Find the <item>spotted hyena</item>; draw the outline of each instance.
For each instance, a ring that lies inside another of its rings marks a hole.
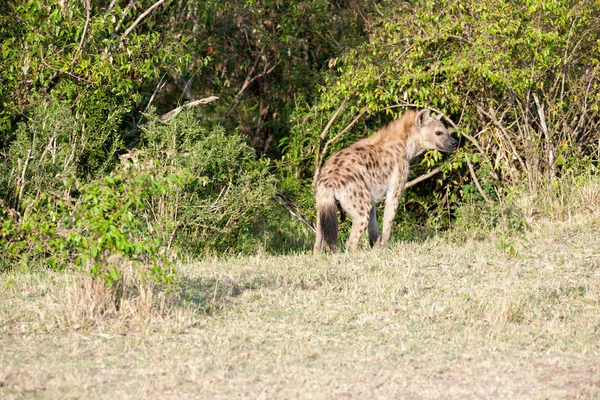
[[[458,141],[451,136],[438,117],[432,117],[429,110],[415,111],[411,110],[371,136],[361,140],[335,154],[326,162],[317,178],[316,188],[317,225],[314,252],[318,253],[322,250],[324,242],[332,250],[336,248],[338,231],[337,208],[339,207],[342,214],[346,213],[352,220],[352,230],[346,246],[353,251],[358,251],[360,238],[367,228],[371,246],[389,246],[392,223],[396,213],[400,196],[407,180],[410,160],[426,150],[435,149],[446,152],[454,151],[457,147]],[[385,199],[382,234],[380,238],[376,214],[376,204]]]

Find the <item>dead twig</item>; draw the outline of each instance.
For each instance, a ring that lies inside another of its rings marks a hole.
[[[90,0],[85,0],[86,12],[86,20],[78,48],[74,54],[73,59],[74,61],[77,56],[82,50],[84,40],[86,36],[90,20]]]
[[[163,4],[165,0],[159,0],[155,3],[148,9],[137,18],[134,22],[123,34],[120,39],[120,41],[124,40],[125,38],[141,21],[144,18],[155,9],[159,6]]]
[[[407,189],[418,184],[419,183],[428,179],[432,177],[442,171],[442,167],[437,167],[428,173],[420,176],[410,181],[405,184],[404,189]]]
[[[336,110],[328,122],[320,135],[319,139],[320,141],[324,141],[325,137],[333,123],[341,111],[343,109],[349,98],[349,95],[344,98],[344,99],[341,104]]]
[[[480,194],[488,205],[493,203],[492,202],[483,190],[476,175],[473,167],[469,158],[467,154],[465,154],[465,158],[469,169],[469,171],[474,183]]]
[[[173,242],[176,236],[176,233],[179,226],[179,224],[176,224],[169,238],[168,244],[167,246],[167,250],[170,250]],[[174,219],[176,221],[178,220],[177,216],[178,218],[179,203],[176,203]]]
[[[154,91],[149,100],[142,114],[138,120],[137,125],[139,125],[155,97],[158,92],[160,92],[165,85],[164,79],[166,75],[166,71],[162,76]]]
[[[27,156],[24,162],[24,165],[21,176],[19,192],[18,197],[18,203],[17,207],[21,204],[23,196],[23,194],[25,186],[25,179],[26,173],[31,156],[32,149],[29,149],[27,155]]]
[[[368,106],[358,115],[341,131],[335,136],[326,142],[325,146],[323,150],[323,156],[325,153],[329,145],[336,141],[354,126],[357,121],[361,118],[368,109]]]
[[[538,116],[540,119],[540,126],[544,135],[546,151],[547,151],[548,163],[552,176],[554,176],[555,172],[554,155],[553,150],[551,147],[551,143],[546,122],[546,119],[543,107],[542,106],[537,95],[538,94],[533,93],[533,98],[536,105]]]
[[[201,99],[191,102],[185,104],[172,110],[167,113],[162,115],[160,118],[162,122],[168,122],[177,115],[184,110],[198,105],[208,104],[220,98],[216,96],[211,96],[206,98]]]
[[[290,214],[301,222],[311,230],[316,233],[316,231],[314,227],[307,219],[302,213],[299,209],[296,204],[295,204],[290,200],[280,191],[270,199],[275,202],[287,210]]]
[[[270,74],[278,66],[280,62],[278,62],[269,69],[268,62],[266,62],[262,72],[252,77],[257,66],[259,62],[263,57],[262,51],[261,51],[254,64],[237,94],[235,95],[234,100],[225,113],[224,118],[228,118],[238,105],[240,101],[241,96],[250,85],[258,79],[264,76]]]
[[[161,122],[167,123],[177,115],[184,110],[198,105],[207,104],[216,100],[220,98],[215,96],[212,96],[191,102],[189,102],[160,116],[159,118]],[[142,125],[140,125],[138,120],[138,124],[132,129],[122,136],[124,139],[128,139],[132,137],[141,130]],[[146,106],[146,111],[148,108]]]
[[[525,173],[529,176],[529,169],[526,167],[525,163],[518,152],[515,145],[510,138],[508,133],[505,128],[496,117],[492,111],[488,112],[484,111],[483,108],[477,105],[477,109],[480,113],[489,118],[492,123],[502,134],[505,140],[509,145],[512,151],[512,153],[516,158]]]
[[[108,15],[112,10],[113,9],[115,4],[116,4],[117,0],[112,0],[110,4],[107,9],[106,9],[103,17],[104,21],[105,22]]]
[[[318,176],[322,162],[322,157],[324,157],[324,152],[321,152],[321,148],[328,132],[337,117],[346,104],[349,98],[349,95],[344,98],[344,99],[340,105],[336,110],[332,116],[319,136],[319,140],[317,146],[316,152],[314,181],[316,182],[316,177]]]
[[[356,123],[364,114],[368,110],[368,106],[366,106],[361,113],[354,118],[346,127],[332,138],[327,141],[324,146],[320,153],[317,157],[315,168],[315,173],[313,178],[313,182],[316,186],[316,181],[319,174],[321,165],[324,158],[328,149],[329,145],[336,141],[343,135],[353,127]]]
[[[121,14],[121,17],[109,39],[111,41],[115,38],[119,31],[125,19],[128,14],[129,9],[135,4],[135,0],[129,0],[129,1],[128,5],[124,8]],[[108,52],[108,45],[106,46],[104,50],[105,53]]]

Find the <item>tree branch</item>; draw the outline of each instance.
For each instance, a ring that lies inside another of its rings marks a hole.
[[[510,138],[507,131],[498,120],[492,110],[488,113],[489,112],[484,111],[482,107],[478,105],[476,107],[479,112],[484,115],[488,117],[494,126],[498,128],[502,134],[504,138],[508,143],[511,148],[513,154],[517,159],[522,168],[524,173],[528,174],[529,171],[520,155],[519,154],[514,144]]]
[[[107,9],[106,9],[103,17],[104,21],[105,22],[108,15],[112,10],[117,1],[118,0],[112,0],[110,4]]]
[[[169,113],[163,114],[160,118],[162,122],[168,122],[182,111],[184,110],[198,105],[208,104],[220,98],[215,96],[211,96],[209,97],[190,102],[187,103],[168,112]]]
[[[405,184],[404,189],[407,189],[415,185],[432,177],[442,171],[441,167],[437,167],[428,173],[420,176],[410,181]]]
[[[316,185],[316,181],[318,176],[320,172],[320,168],[324,157],[330,144],[336,141],[344,134],[354,126],[354,125],[364,114],[368,110],[368,106],[366,106],[361,113],[357,116],[341,131],[335,136],[326,142],[325,145],[321,151],[317,156],[317,159],[315,165],[315,173],[313,177],[313,184]]]
[[[32,149],[29,149],[27,155],[27,156],[24,162],[24,165],[21,176],[19,193],[18,194],[18,203],[15,208],[19,208],[21,204],[23,196],[24,189],[26,184],[25,179],[28,166],[31,156]]]
[[[259,62],[263,56],[262,49],[253,66],[249,72],[242,86],[236,95],[232,103],[226,112],[224,117],[227,118],[235,109],[239,103],[242,94],[253,82],[262,77],[269,74],[279,65],[279,61],[269,69],[268,62],[266,62],[262,72],[253,77],[251,77],[255,70]]]
[[[134,22],[123,34],[120,39],[121,42],[141,21],[144,18],[155,9],[159,6],[163,4],[165,0],[159,0],[154,4],[147,10],[138,17]]]
[[[349,95],[344,98],[344,99],[341,104],[336,110],[331,118],[328,122],[327,124],[320,135],[319,140],[322,141],[325,139],[327,133],[335,120],[341,111],[343,109],[349,98]]]
[[[284,194],[280,191],[275,195],[270,198],[278,204],[288,211],[290,214],[301,222],[311,230],[316,233],[316,231],[314,227],[302,214],[298,207],[293,202],[286,198]]]
[[[90,20],[90,0],[85,0],[86,10],[86,21],[82,34],[78,48],[74,54],[73,59],[74,60],[82,49],[83,43],[84,40],[86,35]]]
[[[469,169],[469,171],[474,183],[480,194],[488,205],[492,203],[488,196],[485,193],[480,185],[478,178],[476,176],[475,172],[467,154],[465,154],[465,158]]]
[[[147,111],[156,95],[159,91],[161,91],[165,84],[164,79],[166,75],[166,71],[162,76],[160,80],[149,100],[137,123],[137,125],[139,125],[143,119],[144,115]]]

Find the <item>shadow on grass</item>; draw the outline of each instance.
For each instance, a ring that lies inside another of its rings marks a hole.
[[[199,278],[179,277],[168,297],[170,303],[177,306],[189,306],[203,313],[212,314],[223,309],[231,299],[240,296],[246,288],[226,277],[217,278],[213,277],[209,278]]]
[[[276,281],[263,276],[237,282],[227,275],[219,277],[179,277],[168,296],[169,302],[176,306],[190,306],[196,310],[210,315],[221,311],[232,303],[234,299],[240,296],[247,290],[253,290],[264,287],[276,285]]]
[[[283,209],[275,208],[268,217],[262,221],[257,221],[257,224],[242,235],[241,240],[242,254],[255,254],[259,248],[265,253],[273,256],[297,254],[311,252],[315,237],[313,231],[289,215]]]

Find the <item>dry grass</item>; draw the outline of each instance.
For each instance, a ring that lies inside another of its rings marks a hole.
[[[563,222],[531,222],[526,234],[491,236],[485,241],[433,239],[420,244],[400,243],[388,251],[315,257],[308,255],[211,260],[180,266],[180,287],[172,296],[148,288],[123,297],[118,312],[114,302],[105,302],[107,289],[70,274],[15,274],[2,277],[0,300],[0,397],[171,398],[396,398],[600,398],[600,214],[592,211]]]

